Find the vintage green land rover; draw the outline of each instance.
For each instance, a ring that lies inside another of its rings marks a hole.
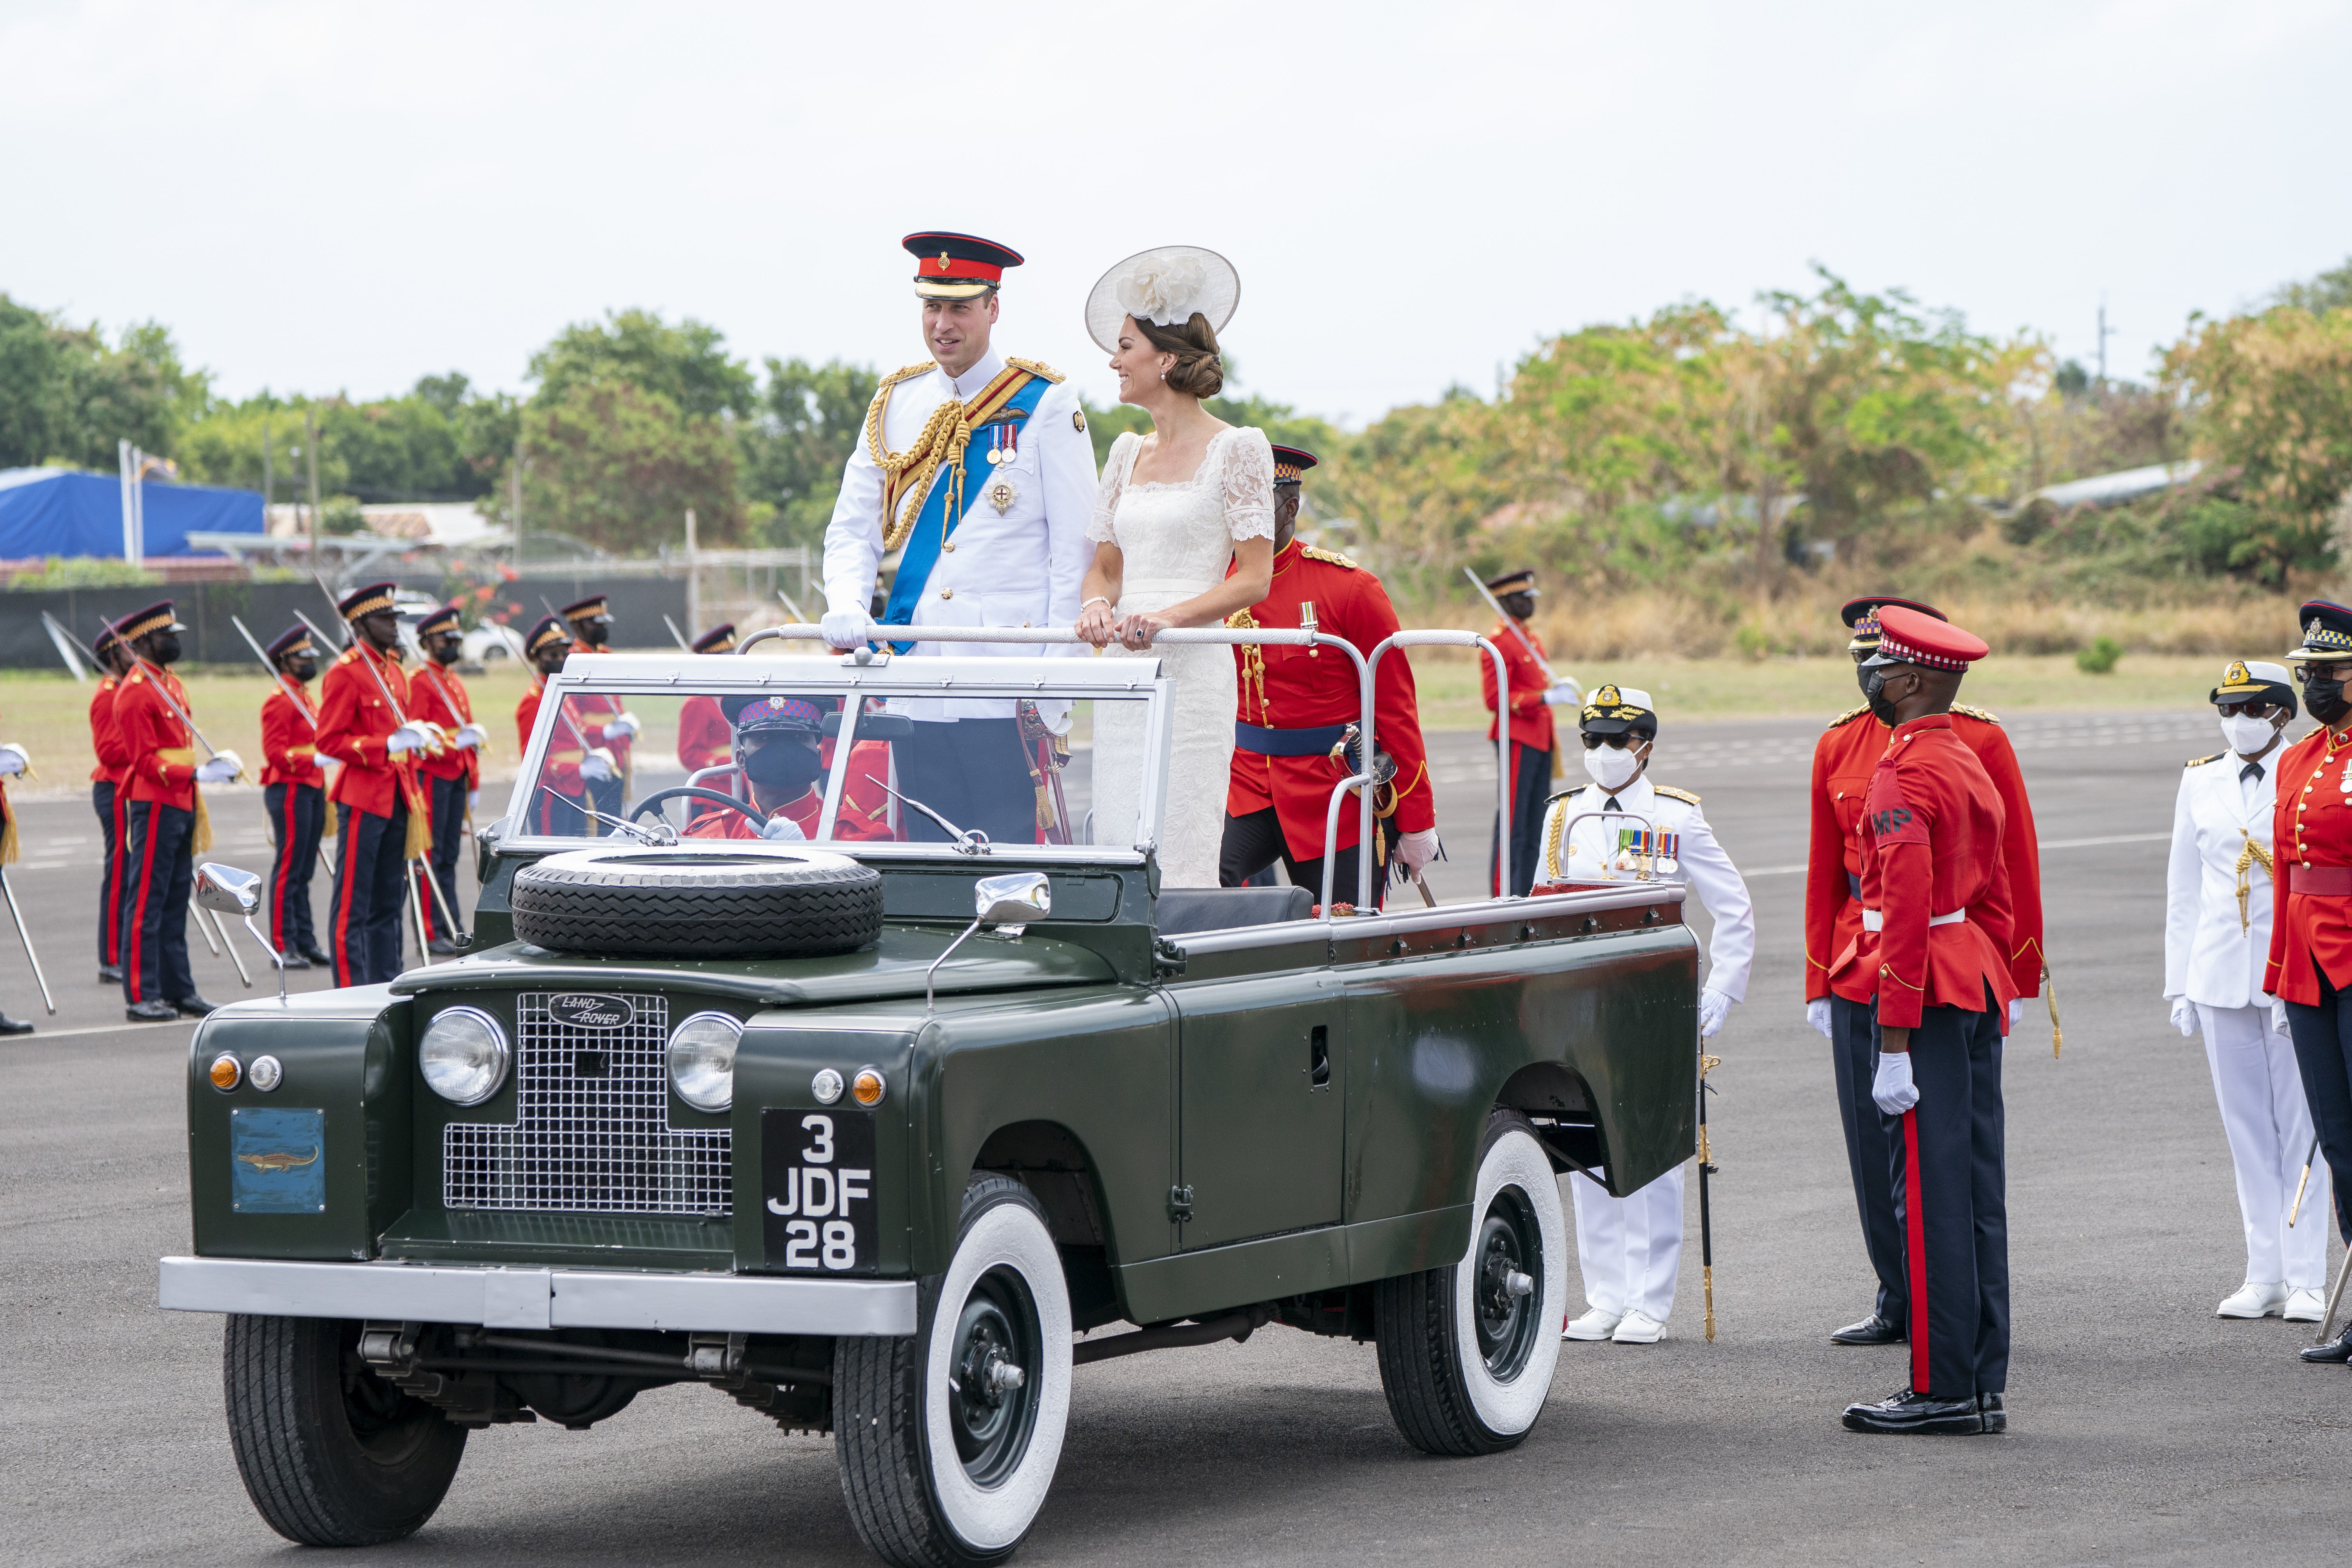
[[[1692,1154],[1696,1114],[1696,949],[1675,883],[1327,918],[1304,889],[1162,889],[1155,858],[1171,690],[1155,658],[782,657],[575,657],[551,686],[506,818],[482,833],[476,950],[390,984],[225,1006],[197,1031],[187,1064],[194,1255],[162,1260],[162,1306],[226,1314],[226,1406],[236,1462],[257,1510],[284,1537],[318,1545],[382,1542],[418,1530],[437,1508],[476,1428],[539,1418],[586,1428],[660,1384],[705,1382],[787,1429],[831,1432],[854,1525],[877,1555],[902,1565],[1001,1563],[1024,1537],[1057,1468],[1075,1367],[1132,1352],[1240,1339],[1268,1323],[1370,1342],[1403,1437],[1431,1454],[1486,1454],[1523,1439],[1547,1400],[1565,1310],[1568,1233],[1554,1177],[1579,1168],[1629,1194]],[[641,755],[626,805],[600,818],[579,809],[580,724],[617,699],[661,734],[668,715],[783,698],[822,713],[821,766],[783,841],[733,763],[665,778]],[[1003,844],[924,814],[891,782],[893,752],[939,719],[1013,713],[1067,742],[1042,747],[1062,842]],[[1097,736],[1144,748],[1140,805],[1092,797]],[[216,908],[253,897],[225,867],[199,878]]]

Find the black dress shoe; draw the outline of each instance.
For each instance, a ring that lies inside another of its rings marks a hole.
[[[1986,1430],[1985,1415],[1975,1394],[1954,1400],[1941,1400],[1906,1389],[1880,1402],[1851,1405],[1842,1418],[1848,1430],[1867,1433],[1937,1435],[1980,1434]]]
[[[122,980],[122,969],[118,965],[101,965],[98,972],[98,978],[100,984],[120,984]]]
[[[2300,1359],[2311,1363],[2352,1363],[2352,1321],[2348,1321],[2336,1339],[2323,1343],[2313,1344],[2299,1351]]]
[[[167,1004],[178,1016],[200,1018],[207,1016],[216,1009],[216,1005],[200,996],[193,994],[187,997],[170,999]]]
[[[332,962],[331,955],[313,945],[299,950],[299,956],[307,960],[313,965],[320,967],[330,966]]]
[[[35,1025],[29,1021],[15,1019],[0,1013],[0,1036],[19,1036],[32,1034],[35,1030]]]
[[[1903,1342],[1906,1337],[1906,1330],[1902,1324],[1874,1313],[1870,1317],[1835,1331],[1831,1337],[1834,1344],[1871,1346]]]
[[[126,1017],[131,1022],[175,1022],[180,1016],[178,1010],[173,1004],[159,1000],[151,1000],[127,1005]]]
[[[284,968],[290,971],[307,970],[312,967],[311,961],[298,952],[289,951],[279,954]]]
[[[1990,1435],[2003,1434],[2008,1429],[2003,1394],[1986,1394],[1979,1395],[1979,1403],[1983,1415],[1984,1433]]]
[[[449,939],[435,937],[427,944],[428,953],[435,956],[452,956],[460,955],[469,949],[471,942],[470,937]]]

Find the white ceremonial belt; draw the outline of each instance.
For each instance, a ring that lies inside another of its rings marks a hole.
[[[1879,931],[1884,930],[1884,918],[1882,910],[1865,908],[1862,912],[1863,926],[1865,931]],[[1928,922],[1931,927],[1958,923],[1966,919],[1966,910],[1958,910],[1944,913],[1933,915]]]

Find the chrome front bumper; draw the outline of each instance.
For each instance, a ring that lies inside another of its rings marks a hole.
[[[438,1322],[522,1329],[593,1328],[873,1337],[911,1335],[917,1329],[917,1287],[915,1282],[394,1263],[341,1263],[173,1257],[160,1260],[159,1306],[166,1310],[280,1316]]]

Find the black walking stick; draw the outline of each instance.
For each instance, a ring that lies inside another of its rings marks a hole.
[[[1711,1215],[1709,1178],[1717,1169],[1712,1163],[1706,1116],[1706,1096],[1716,1090],[1706,1081],[1706,1075],[1722,1058],[1702,1053],[1700,1058],[1700,1079],[1698,1104],[1698,1173],[1699,1176],[1705,1339],[1713,1343],[1716,1334],[1712,1271]]]

